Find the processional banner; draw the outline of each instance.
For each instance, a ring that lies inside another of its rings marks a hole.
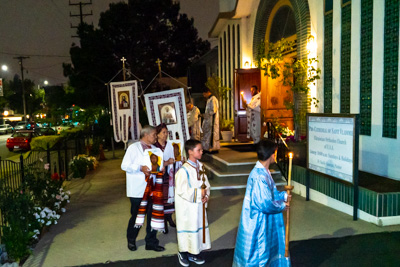
[[[110,84],[110,90],[112,110],[112,119],[114,134],[114,138],[116,142],[122,141],[126,144],[129,138],[129,131],[131,134],[131,140],[140,140],[139,123],[138,91],[137,85],[137,81],[135,79],[134,81],[114,82]]]
[[[183,143],[190,138],[189,134],[187,118],[185,97],[184,96],[184,88],[180,88],[171,90],[147,94],[144,95],[149,124],[153,126],[156,126],[162,123],[166,123],[168,130],[168,134],[169,140]]]

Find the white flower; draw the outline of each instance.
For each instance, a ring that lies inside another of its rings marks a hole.
[[[66,195],[65,194],[64,199],[69,199],[69,197],[70,196]]]
[[[45,165],[44,163],[44,168],[45,170],[49,170],[50,165],[51,164],[47,163]]]
[[[67,200],[67,203],[70,203],[70,200]]]
[[[57,221],[54,221],[54,224],[57,224]]]
[[[43,219],[39,221],[42,223],[42,225],[45,221]]]
[[[69,191],[65,192],[69,195],[72,193]]]
[[[36,234],[39,234],[41,232],[37,229],[36,228],[33,232]]]
[[[65,208],[61,208],[61,212],[65,213],[66,211],[66,209]]]
[[[47,221],[46,225],[48,226],[51,225],[51,221]]]

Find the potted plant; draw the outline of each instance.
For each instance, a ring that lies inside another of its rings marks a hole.
[[[318,58],[308,58],[307,55],[300,58],[285,58],[285,55],[295,52],[296,43],[294,42],[283,39],[275,43],[266,43],[262,41],[258,48],[257,59],[257,64],[259,69],[264,71],[264,75],[274,79],[281,78],[280,82],[285,86],[290,86],[292,97],[283,101],[287,109],[293,110],[294,120],[295,139],[299,140],[301,135],[305,135],[306,114],[308,111],[308,105],[303,104],[304,100],[317,107],[319,102],[315,97],[309,98],[310,84],[315,84],[316,80],[320,79],[321,70],[315,67],[318,62]],[[311,35],[308,40],[314,40]]]
[[[232,120],[228,120],[222,119],[224,120],[221,120],[220,130],[221,132],[222,140],[227,142],[231,142],[232,140],[233,135],[234,121]]]
[[[88,171],[89,162],[86,155],[80,155],[73,157],[73,158],[70,163],[70,165],[73,175],[74,178],[84,178],[86,175],[87,169]]]

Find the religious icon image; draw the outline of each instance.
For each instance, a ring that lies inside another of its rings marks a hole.
[[[176,115],[175,104],[172,102],[164,104],[160,104],[158,105],[160,116],[161,122],[167,124],[167,125],[172,124],[176,124],[177,122],[177,117]]]
[[[119,105],[119,109],[130,109],[129,96],[129,91],[120,91],[122,92],[118,92]]]
[[[173,144],[174,153],[175,161],[181,161],[181,144],[179,143],[173,143],[172,146]]]
[[[152,173],[156,173],[161,171],[161,161],[160,157],[159,157],[155,154],[151,152],[149,152],[151,164],[151,171]]]

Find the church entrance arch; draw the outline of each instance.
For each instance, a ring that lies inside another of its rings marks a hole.
[[[266,42],[275,43],[283,38],[289,41],[295,41],[296,45],[295,52],[285,55],[285,60],[292,60],[295,58],[302,58],[307,56],[306,49],[307,39],[311,31],[310,24],[310,18],[307,0],[275,0],[271,1],[261,1],[258,10],[255,24],[253,42],[253,57],[256,58],[257,49],[262,39]],[[262,122],[270,121],[274,118],[278,118],[280,122],[292,130],[294,129],[293,120],[293,114],[292,110],[286,110],[285,101],[292,101],[293,97],[291,93],[290,87],[284,86],[280,83],[281,77],[274,80],[261,73],[261,93],[262,98],[261,105],[262,111],[261,118]],[[307,106],[307,98],[298,100],[304,102]],[[262,135],[266,130],[265,125],[262,130]]]

